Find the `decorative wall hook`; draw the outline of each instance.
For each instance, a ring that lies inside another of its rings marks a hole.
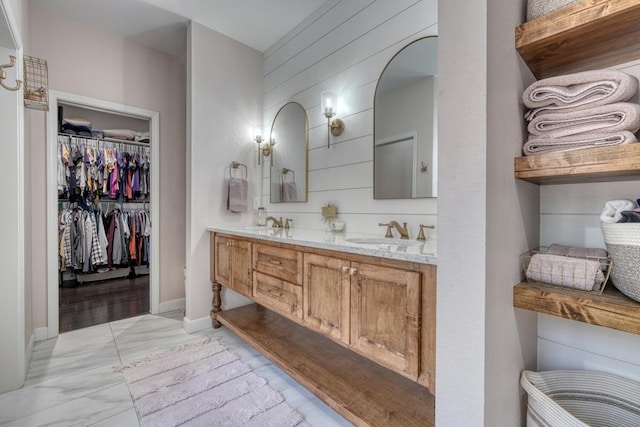
[[[428,165],[425,164],[424,161],[421,161],[420,171],[423,173],[429,172],[428,171]]]
[[[22,81],[16,79],[16,85],[13,87],[6,85],[4,81],[7,77],[7,72],[6,74],[5,68],[9,68],[15,66],[16,58],[15,56],[10,55],[10,63],[8,64],[0,65],[0,86],[10,91],[16,91],[20,89]]]

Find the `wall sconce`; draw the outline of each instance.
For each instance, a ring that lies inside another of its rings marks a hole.
[[[329,132],[334,136],[338,136],[342,134],[345,128],[344,122],[340,119],[335,119],[331,122],[331,118],[337,114],[337,103],[338,97],[336,92],[332,91],[323,91],[321,94],[321,108],[327,120],[328,129],[327,138],[327,147],[330,148],[330,139]]]
[[[255,126],[252,133],[253,135],[253,139],[258,145],[258,165],[262,164],[261,163],[261,158],[262,150],[263,150],[261,146],[263,142],[262,131],[261,127]]]

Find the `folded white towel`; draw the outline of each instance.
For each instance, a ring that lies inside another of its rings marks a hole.
[[[597,133],[627,131],[634,133],[640,129],[640,104],[621,102],[569,112],[559,113],[548,113],[537,116],[528,124],[528,130],[531,135],[537,135],[541,137],[554,138],[584,133]]]
[[[581,108],[599,106],[628,100],[635,95],[638,89],[638,79],[628,74],[614,70],[590,70],[566,75],[551,77],[534,82],[523,92],[523,102],[530,109],[525,118],[531,120],[541,113],[574,111]]]
[[[228,190],[227,199],[227,209],[232,212],[245,212],[247,209],[247,205],[248,183],[246,179],[232,177],[228,179],[227,186]]]
[[[622,218],[621,212],[624,211],[633,210],[637,207],[635,202],[628,200],[625,199],[621,200],[611,200],[606,202],[604,207],[601,213],[600,218],[601,222],[606,223],[615,223]]]
[[[591,260],[574,258],[555,255],[543,254],[536,254],[532,256],[526,271],[526,277],[531,280],[535,281],[587,291],[597,290],[604,281],[604,275],[601,270],[600,262]]]
[[[556,152],[564,152],[599,147],[614,146],[632,143],[636,143],[637,139],[634,134],[628,131],[622,131],[614,133],[587,133],[555,138],[547,138],[534,136],[530,136],[528,140],[523,147],[523,151],[524,155],[532,155]]]

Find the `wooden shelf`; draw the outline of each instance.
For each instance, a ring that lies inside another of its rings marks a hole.
[[[573,72],[607,67],[640,58],[640,3],[636,0],[580,0],[557,10],[516,27],[516,49],[538,79]]]
[[[601,295],[590,294],[583,292],[553,287],[537,286],[531,285],[525,282],[521,282],[514,287],[513,296],[513,303],[514,307],[565,318],[636,334],[640,334],[640,303],[625,296],[610,284],[606,287],[605,292]]]
[[[317,396],[355,425],[400,426],[418,426],[427,427],[435,425],[435,399],[428,389],[381,366],[291,321],[256,304],[245,306],[217,313],[217,319]]]
[[[515,158],[514,165],[516,178],[539,184],[561,184],[568,183],[634,180],[640,179],[640,143],[610,147],[592,148],[567,152],[535,155]]]

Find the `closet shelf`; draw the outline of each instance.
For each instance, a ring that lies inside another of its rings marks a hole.
[[[609,284],[602,295],[589,294],[569,289],[562,289],[555,287],[548,287],[537,285],[531,285],[526,282],[520,282],[513,288],[513,303],[514,307],[574,320],[636,334],[640,334],[640,303],[630,299],[618,291],[613,285]]]
[[[612,147],[592,148],[560,153],[553,153],[519,157],[514,160],[515,177],[524,180],[538,184],[556,184],[634,180],[640,179],[640,142]]]
[[[640,24],[640,3],[636,0],[580,0],[557,10],[516,27],[516,48],[537,79],[584,70],[603,68],[640,58]]]

